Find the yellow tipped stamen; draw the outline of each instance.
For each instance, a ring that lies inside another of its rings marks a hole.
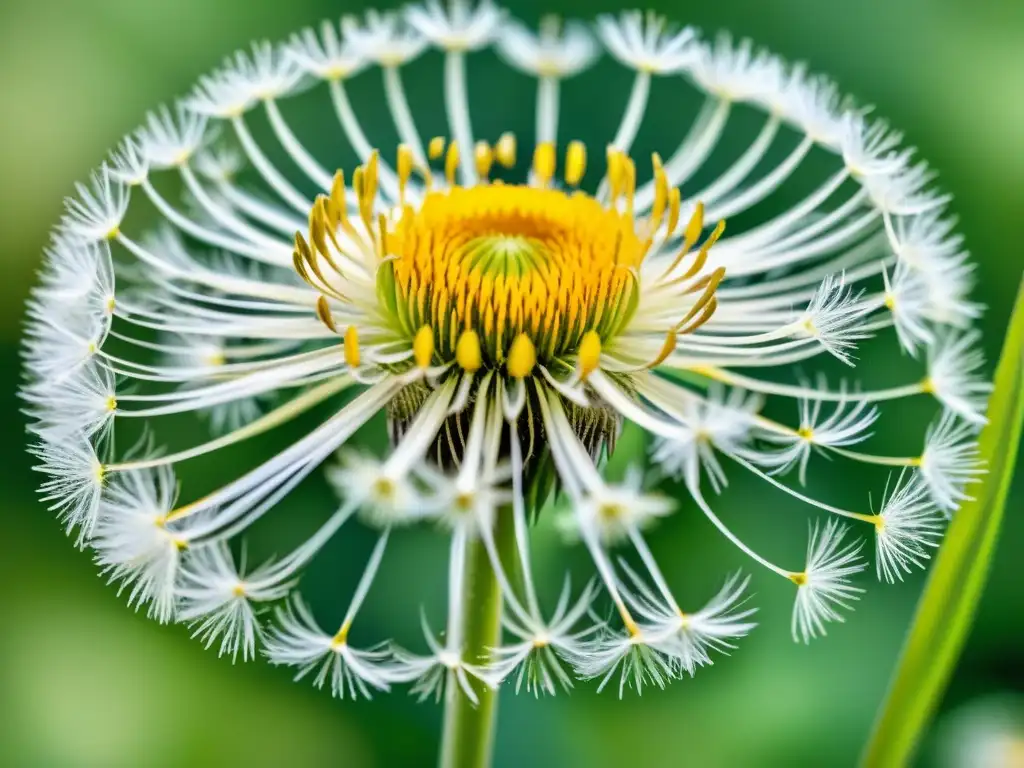
[[[571,186],[577,186],[581,181],[585,173],[587,160],[586,147],[581,141],[574,141],[570,143],[566,153],[565,168],[565,182]]]
[[[592,330],[585,333],[579,345],[578,362],[581,378],[585,380],[591,373],[599,367],[601,352],[601,341],[600,337],[596,331]]]
[[[326,297],[322,295],[317,298],[316,311],[318,319],[332,332],[337,333],[337,328]]]
[[[554,144],[550,142],[544,142],[537,146],[534,153],[533,164],[533,169],[538,185],[545,187],[549,185],[555,173],[557,161],[556,152]]]
[[[456,173],[460,163],[460,150],[457,142],[452,141],[448,147],[445,159],[445,176],[448,183],[451,187],[455,185]]]
[[[355,368],[359,367],[361,360],[358,332],[357,327],[351,324],[346,331],[344,339],[344,355],[347,365],[351,368]]]
[[[652,229],[656,230],[661,224],[669,204],[669,186],[667,176],[660,157],[657,153],[653,153],[652,160],[655,188],[655,195],[651,213]]]
[[[720,237],[726,228],[724,220],[719,222],[715,229],[698,251],[698,254],[690,268],[682,275],[672,280],[669,284],[674,285],[684,282],[696,276],[704,267],[708,258],[710,250]]]
[[[623,180],[624,176],[623,161],[623,156],[621,152],[610,144],[607,149],[607,177],[609,185],[610,201],[611,205],[615,206],[623,191]]]
[[[404,205],[405,201],[407,186],[413,170],[414,164],[414,157],[412,151],[408,146],[403,144],[398,147],[397,158],[396,162],[399,187],[399,201],[400,205]]]
[[[704,202],[698,201],[684,233],[684,240],[677,255],[671,264],[662,274],[660,279],[665,280],[670,276],[688,254],[699,239],[704,227]]]
[[[428,145],[428,156],[430,160],[435,161],[439,159],[444,154],[446,143],[446,138],[438,136],[431,139]]]
[[[509,169],[515,166],[517,155],[517,144],[515,135],[509,131],[500,136],[498,141],[495,146],[495,156],[498,162],[504,167]]]
[[[675,350],[678,342],[677,332],[673,329],[668,332],[662,347],[657,357],[645,366],[649,369],[653,369],[663,363]]]
[[[420,328],[415,337],[413,344],[413,353],[416,366],[422,369],[428,368],[431,363],[434,351],[434,338],[433,331],[430,326],[425,325]]]
[[[669,191],[668,198],[668,220],[666,228],[666,238],[671,237],[678,226],[681,214],[681,192],[679,188],[673,188]]]
[[[494,163],[494,154],[489,144],[483,141],[478,141],[474,148],[474,159],[478,176],[483,182],[488,179]]]
[[[633,217],[636,185],[636,169],[635,162],[627,156],[623,156],[623,169],[624,173],[623,180],[623,192],[626,202],[626,214]]]
[[[679,328],[678,333],[684,335],[693,333],[706,323],[713,316],[717,309],[717,297],[712,297],[706,303],[702,304],[699,316],[688,325]]]
[[[481,368],[483,363],[481,346],[479,336],[474,330],[465,330],[459,338],[456,347],[456,361],[462,369],[469,373],[475,372]]]
[[[524,333],[516,337],[510,349],[507,364],[507,371],[512,378],[523,379],[531,374],[536,364],[536,349],[531,339]]]

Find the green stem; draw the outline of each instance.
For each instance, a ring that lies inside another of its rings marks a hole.
[[[474,678],[469,680],[478,701],[475,706],[456,684],[451,687],[447,697],[440,761],[441,768],[485,768],[491,764],[497,708],[497,692]],[[500,644],[501,630],[502,597],[498,581],[483,543],[477,538],[468,543],[463,599],[464,660],[480,665],[489,661],[490,649]],[[512,579],[516,561],[514,523],[511,509],[500,509],[496,519],[495,542],[505,570]]]

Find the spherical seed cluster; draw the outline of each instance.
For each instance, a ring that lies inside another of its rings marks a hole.
[[[639,688],[690,674],[753,629],[745,578],[734,576],[702,607],[690,611],[648,544],[652,524],[674,511],[676,501],[647,491],[639,468],[616,482],[604,476],[604,460],[623,420],[653,435],[652,464],[679,479],[694,508],[744,555],[796,594],[791,631],[802,642],[822,634],[860,594],[861,542],[847,540],[849,523],[874,536],[878,579],[893,582],[924,562],[980,471],[975,440],[988,393],[972,323],[981,309],[969,300],[973,266],[929,170],[889,127],[842,97],[830,81],[725,35],[713,44],[652,14],[600,18],[595,26],[546,22],[536,35],[489,1],[429,2],[400,13],[368,13],[234,55],[179,105],[152,113],[68,203],[28,310],[25,397],[47,502],[111,577],[158,620],[189,622],[199,637],[235,658],[264,654],[341,696],[367,696],[406,681],[416,694],[478,695],[506,680],[549,694],[577,677]],[[448,607],[443,634],[427,628],[418,654],[390,644],[355,647],[366,628],[358,619],[393,536],[414,535],[417,522],[448,537]],[[726,485],[733,464],[828,522],[814,523],[804,564],[782,568],[732,531]],[[466,59],[489,44],[538,84],[532,162],[519,164],[514,136],[475,137]],[[587,115],[562,115],[561,88],[596,61],[598,42],[635,76],[595,185],[583,185],[588,149],[563,135]],[[360,522],[379,532],[362,576],[326,630],[298,596],[300,574],[342,528]],[[565,501],[565,525],[587,549],[599,578],[577,596],[551,594],[533,578],[529,524],[555,486]],[[282,558],[246,569],[240,542],[324,464],[342,502]],[[857,342],[877,333],[924,362],[922,376],[881,389],[777,380],[826,356],[854,367]],[[298,439],[203,497],[177,485],[175,468],[251,439],[273,440],[276,428],[301,418],[309,427]],[[629,155],[649,111],[655,78],[705,94],[705,102],[648,172]],[[401,75],[429,44],[445,51],[443,99],[451,140],[422,141]],[[828,504],[817,497],[815,464],[820,454],[897,473],[877,506]],[[317,130],[336,130],[360,161],[354,170],[307,150],[282,107],[288,96],[318,83],[331,104]],[[936,398],[942,411],[911,456],[883,456],[863,445],[903,397]],[[378,154],[345,85],[376,70],[401,146]],[[481,646],[467,643],[466,579],[484,562],[505,604],[503,621]],[[160,423],[183,414],[206,414],[213,434],[172,453],[155,448]],[[382,409],[391,412],[393,445],[383,459],[342,447]],[[810,156],[833,170],[785,211],[774,205]],[[742,110],[761,114],[762,126],[749,144],[728,158],[732,114]],[[125,222],[128,209],[143,205],[161,224],[141,234]],[[795,402],[793,424],[764,414],[767,399]],[[256,135],[248,114],[263,111],[270,136]],[[518,171],[522,184],[492,180],[502,170]],[[166,176],[181,182],[184,204],[169,193]],[[592,624],[605,600],[617,618]],[[265,142],[275,143],[286,164],[272,161]]]

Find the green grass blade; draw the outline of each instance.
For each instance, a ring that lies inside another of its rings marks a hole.
[[[989,472],[975,489],[975,500],[966,503],[955,515],[934,564],[911,627],[887,697],[862,760],[864,768],[888,768],[907,765],[942,696],[963,647],[988,574],[1014,470],[1024,416],[1024,288],[1022,284],[996,374],[995,387],[988,411],[989,422],[980,436],[980,448]]]

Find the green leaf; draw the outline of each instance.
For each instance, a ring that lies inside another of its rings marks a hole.
[[[975,497],[956,513],[932,569],[887,696],[861,764],[868,768],[887,768],[908,764],[940,700],[960,655],[986,581],[1014,471],[1024,417],[1024,287],[1022,283],[996,375],[995,386],[988,413],[988,423],[980,437],[980,449],[988,470],[983,483],[975,487]]]

